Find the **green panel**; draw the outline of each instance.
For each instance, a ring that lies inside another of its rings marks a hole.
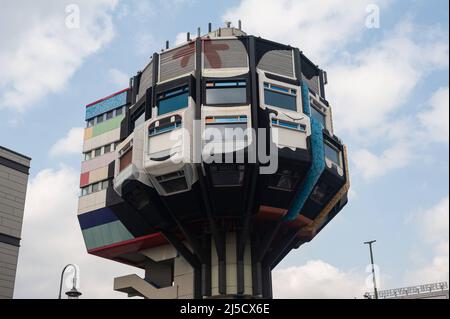
[[[113,222],[94,227],[83,230],[83,235],[87,249],[89,250],[121,242],[128,240],[134,239],[133,235],[128,231],[120,221],[115,221]]]
[[[102,134],[115,129],[119,128],[122,120],[123,120],[124,116],[125,115],[121,115],[103,122],[93,127],[93,133],[92,137],[94,137]]]

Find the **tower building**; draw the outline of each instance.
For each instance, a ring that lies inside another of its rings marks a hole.
[[[272,298],[271,272],[289,252],[312,240],[346,205],[349,182],[346,149],[341,140],[334,134],[331,107],[325,96],[326,73],[306,57],[300,49],[249,35],[229,25],[193,39],[188,36],[186,43],[155,53],[141,71],[131,78],[129,87],[86,106],[86,126],[84,138],[78,217],[88,253],[133,266],[144,271],[143,279],[135,274],[114,279],[114,289],[135,296],[151,298]]]

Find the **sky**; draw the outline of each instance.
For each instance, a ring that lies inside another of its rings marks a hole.
[[[313,61],[328,72],[327,98],[332,106],[335,132],[348,146],[351,176],[349,203],[333,221],[311,242],[290,253],[273,272],[274,297],[282,298],[358,298],[371,289],[369,273],[369,253],[364,241],[375,239],[374,251],[379,287],[385,289],[449,280],[449,3],[445,0],[347,0],[344,5],[339,0],[230,0],[222,1],[176,0],[131,1],[121,0],[66,0],[14,1],[0,0],[0,136],[0,145],[32,157],[14,298],[56,298],[61,270],[68,263],[76,263],[80,270],[80,288],[84,298],[123,298],[127,296],[112,290],[114,277],[136,273],[143,276],[140,270],[87,254],[77,220],[78,187],[85,105],[128,86],[128,79],[147,64],[153,52],[161,51],[168,39],[172,45],[185,39],[185,32],[195,34],[198,26],[205,32],[209,21],[217,28],[230,20],[235,26],[240,18],[247,33],[299,47]],[[73,9],[79,12],[79,28],[73,18]]]

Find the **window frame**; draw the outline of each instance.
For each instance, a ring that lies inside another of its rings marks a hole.
[[[189,107],[190,88],[189,84],[185,84],[174,88],[162,91],[157,93],[156,98],[155,106],[156,110],[156,115],[159,116],[170,114]],[[162,113],[160,111],[160,101],[165,101],[182,95],[187,95],[187,101],[186,106],[183,106],[176,109],[174,109],[168,112]]]
[[[298,100],[299,88],[296,87],[295,89],[291,87],[287,86],[280,85],[269,81],[263,81],[263,93],[264,105],[265,105],[293,112],[299,112],[299,105]],[[277,105],[269,104],[266,100],[266,93],[267,91],[271,93],[276,94],[283,95],[289,97],[294,98],[295,104],[295,108],[293,109]]]
[[[342,151],[338,148],[336,147],[326,140],[324,142],[324,154],[325,158],[329,160],[333,163],[337,165],[338,167],[342,167],[343,162]],[[327,147],[336,152],[339,162],[340,163],[336,163],[334,160],[327,156],[326,147]]]
[[[249,99],[249,91],[248,80],[244,78],[240,78],[236,79],[206,79],[204,82],[204,92],[203,103],[205,106],[216,107],[241,106],[245,106],[250,104]],[[245,89],[245,102],[218,103],[208,103],[208,90],[212,89],[216,90],[237,89]],[[232,83],[237,85],[231,85]],[[213,86],[209,86],[210,83]],[[227,83],[229,85],[223,85]]]

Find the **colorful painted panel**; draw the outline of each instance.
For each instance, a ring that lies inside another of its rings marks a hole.
[[[86,120],[88,120],[106,112],[113,110],[126,104],[127,97],[127,93],[128,89],[115,93],[115,94],[98,101],[91,104],[87,105],[86,110]]]
[[[114,213],[110,208],[105,207],[100,209],[85,213],[85,214],[78,215],[78,218],[81,229],[83,230],[110,223],[118,220],[117,216]]]
[[[86,246],[88,250],[105,246],[114,244],[133,239],[133,235],[132,235],[119,220],[112,222],[94,227],[85,229],[82,231]]]
[[[113,161],[115,160],[115,152],[111,152],[106,154],[99,157],[94,158],[94,159],[82,162],[81,167],[81,172],[83,173],[95,170],[103,167],[108,165]]]
[[[101,123],[93,127],[93,131],[92,136],[93,137],[100,135],[115,129],[119,128],[123,119],[124,119],[124,115],[121,115]]]

